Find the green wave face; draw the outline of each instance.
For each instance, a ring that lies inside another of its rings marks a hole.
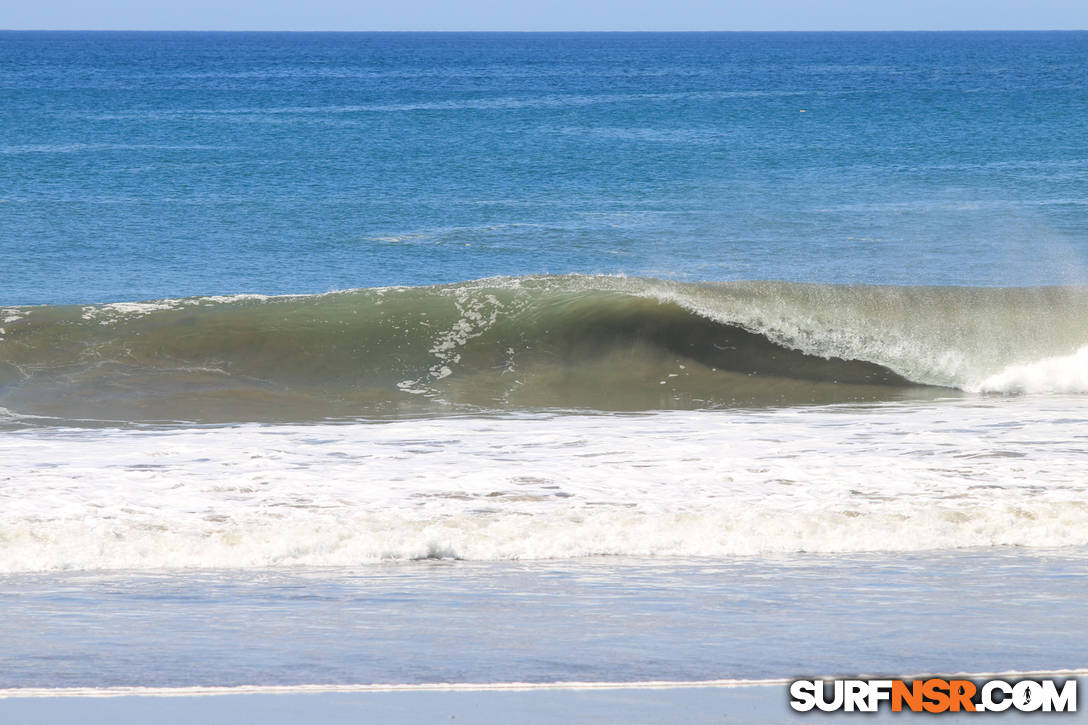
[[[311,420],[348,416],[425,415],[484,409],[580,408],[622,410],[777,405],[886,400],[953,394],[1011,365],[1073,352],[1088,341],[1088,290],[1077,288],[1018,289],[851,287],[762,282],[694,284],[614,277],[541,277],[491,279],[440,287],[364,289],[316,296],[205,298],[111,305],[0,309],[0,405],[16,413],[74,419],[235,421],[258,420]]]

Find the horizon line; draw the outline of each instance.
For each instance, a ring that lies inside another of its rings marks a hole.
[[[249,28],[226,29],[214,28],[44,28],[0,28],[0,33],[37,32],[51,32],[176,33],[332,33],[446,34],[650,34],[773,33],[976,33],[1009,32],[1039,33],[1043,32],[1064,33],[1084,33],[1088,28],[962,28],[830,29],[720,29],[620,30],[589,29],[573,30],[473,29],[437,30],[403,29],[317,29]]]

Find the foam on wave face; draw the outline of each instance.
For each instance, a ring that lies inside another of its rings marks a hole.
[[[351,425],[247,426],[147,431],[29,429],[0,435],[0,454],[8,478],[0,495],[0,572],[130,568],[240,568],[295,565],[352,565],[379,560],[443,557],[483,560],[614,556],[731,556],[799,552],[899,551],[996,546],[1062,547],[1088,545],[1088,456],[1080,439],[1088,419],[1076,398],[904,405],[616,415],[449,418]]]

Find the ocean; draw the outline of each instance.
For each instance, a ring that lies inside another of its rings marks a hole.
[[[1088,32],[541,34],[0,32],[0,618],[0,689],[772,679],[833,674],[1077,670],[1088,666],[1088,192]]]

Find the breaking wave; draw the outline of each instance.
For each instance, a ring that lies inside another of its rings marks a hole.
[[[338,416],[427,414],[474,409],[563,408],[629,410],[807,404],[941,396],[958,393],[1088,393],[1088,289],[1076,287],[1000,288],[842,286],[772,282],[684,283],[640,278],[570,275],[497,278],[433,287],[362,289],[307,296],[244,295],[82,306],[13,307],[0,310],[0,405],[19,414],[119,420],[314,420]]]

